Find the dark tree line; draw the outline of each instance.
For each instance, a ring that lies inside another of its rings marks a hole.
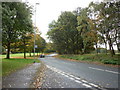
[[[113,1],[115,2],[110,1],[108,2],[95,3],[91,2],[88,7],[84,8],[78,8],[74,11],[72,12],[68,12],[66,11],[61,13],[61,15],[59,16],[57,21],[52,21],[49,25],[49,27],[48,36],[53,43],[56,51],[61,54],[82,54],[89,53],[94,50],[96,49],[96,50],[98,54],[98,48],[100,44],[103,44],[105,46],[106,50],[106,54],[108,53],[107,49],[108,44],[111,55],[115,55],[114,46],[115,45],[117,46],[117,50],[120,51],[120,40],[119,42],[120,36],[120,32],[119,27],[120,23],[119,22],[120,12],[119,10],[120,2]]]

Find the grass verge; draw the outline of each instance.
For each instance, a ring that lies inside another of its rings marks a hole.
[[[2,59],[2,75],[3,77],[9,75],[10,73],[15,72],[15,71],[23,68],[33,63],[34,60],[32,59],[28,59],[16,58],[13,58],[9,59]],[[39,63],[40,61],[36,59],[35,62]]]
[[[15,54],[10,54],[11,59],[12,58],[17,57],[22,57],[20,58],[24,57],[24,53],[17,53]],[[4,55],[0,55],[0,57],[5,58],[6,58],[6,54]],[[26,53],[26,57],[30,57],[30,56],[29,53]],[[31,57],[33,57],[33,53],[31,53],[32,56]],[[37,56],[37,53],[34,54]]]
[[[85,54],[83,55],[59,55],[58,57],[67,59],[71,59],[81,61],[85,61],[96,62],[96,61],[101,63],[108,64],[116,65],[120,65],[120,60],[119,62],[120,54],[115,55],[112,57],[108,54],[109,55],[101,54],[96,55],[94,54]]]

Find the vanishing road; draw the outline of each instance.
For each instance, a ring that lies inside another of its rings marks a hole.
[[[118,71],[118,68],[116,68],[105,66],[92,64],[76,62],[65,60],[59,59],[54,57],[50,57],[53,55],[49,55],[44,58],[40,58],[40,60],[44,62],[47,67],[47,68],[44,73],[45,73],[45,76],[43,80],[42,88],[85,88],[100,89],[105,90],[103,89],[112,88],[118,88],[118,81],[120,81],[118,77],[120,74]]]

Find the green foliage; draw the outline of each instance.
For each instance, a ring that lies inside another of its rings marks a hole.
[[[43,52],[45,53],[52,53],[57,51],[53,50],[48,49]]]
[[[115,55],[114,49],[113,47],[113,43],[114,45],[116,44],[118,50],[120,50],[119,45],[119,30],[118,32],[119,28],[119,15],[118,17],[119,9],[118,11],[120,3],[120,2],[112,1],[114,2],[110,1],[105,3],[102,2],[98,4],[92,3],[89,5],[90,14],[92,15],[93,13],[94,17],[93,19],[92,17],[92,19],[96,25],[95,26],[97,27],[97,31],[99,35],[98,34],[99,39],[99,43],[103,43],[105,44],[105,48],[107,48],[107,44],[108,42],[109,48],[111,55]]]
[[[6,49],[2,46],[2,54],[6,53]]]
[[[37,36],[36,39],[36,45],[39,47],[36,48],[36,52],[40,52],[43,53],[46,46],[46,42],[44,38],[43,38],[38,34],[39,35],[35,35]]]
[[[76,15],[75,15],[71,12],[62,12],[57,21],[58,22],[52,21],[54,22],[50,23],[49,27],[50,29],[47,34],[48,34],[49,38],[53,41],[54,47],[54,48],[58,53],[62,54],[66,53],[67,54],[72,53],[70,54],[75,53],[77,53],[81,51],[82,44],[81,42],[81,38],[76,28],[77,24],[77,20]]]
[[[58,57],[69,59],[71,59],[83,61],[95,61],[100,62],[106,64],[120,65],[119,59],[117,58],[120,58],[120,55],[119,54],[114,56],[115,57],[111,57],[110,55],[101,54],[95,55],[97,54],[86,54],[82,55],[61,55]]]
[[[119,18],[120,14],[118,17],[119,12],[119,8],[120,2],[111,1],[107,2],[95,3],[91,2],[89,6],[85,8],[76,8],[78,9],[72,12],[62,12],[57,21],[53,21],[49,26],[48,37],[49,35],[50,40],[54,43],[55,49],[58,53],[63,54],[84,54],[89,53],[92,51],[94,51],[94,45],[96,48],[97,53],[101,52],[105,52],[107,55],[107,50],[99,50],[98,45],[103,44],[104,44],[106,49],[107,49],[107,44],[109,45],[109,49],[112,56],[115,55],[114,47],[112,46],[116,45],[118,50],[119,51],[120,51],[119,44],[120,44],[119,39],[119,33],[120,35],[119,28]]]
[[[33,29],[31,17],[32,14],[31,7],[30,7],[24,3],[18,2],[3,2],[2,5],[2,37],[3,35],[2,40],[2,44],[7,50],[8,48],[7,53],[7,57],[5,58],[10,58],[10,55],[11,43],[13,43],[20,38],[25,36],[25,33],[31,32],[32,34],[33,30]]]
[[[44,52],[47,53],[57,52],[54,50],[54,44],[52,43],[46,43],[46,47]]]

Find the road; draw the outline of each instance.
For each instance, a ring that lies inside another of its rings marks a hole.
[[[40,58],[40,60],[44,62],[47,67],[47,71],[46,69],[45,74],[46,75],[44,79],[45,79],[42,87],[53,88],[92,88],[97,89],[114,88],[118,88],[118,77],[120,74],[118,71],[118,68],[115,68],[107,66],[99,65],[84,63],[76,62],[65,60],[59,59],[54,57],[50,57],[53,55],[50,55],[44,58]]]

